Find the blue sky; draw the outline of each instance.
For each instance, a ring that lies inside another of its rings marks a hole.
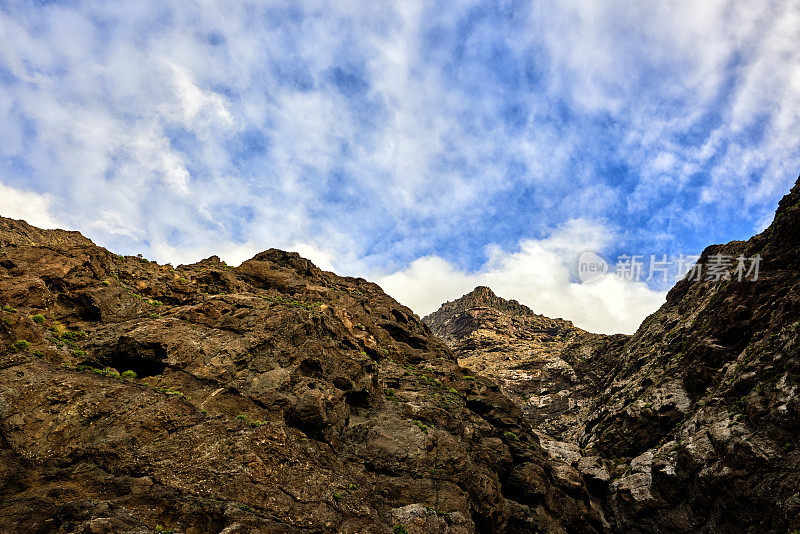
[[[575,280],[574,263],[581,250],[594,249],[613,259],[620,254],[696,254],[708,244],[747,238],[767,225],[779,200],[800,173],[797,131],[800,121],[800,9],[797,2],[591,2],[565,2],[235,2],[10,2],[0,8],[0,213],[37,224],[77,229],[108,248],[177,264],[216,254],[235,264],[268,247],[297,250],[328,270],[371,278],[422,315],[482,282],[549,315],[563,316],[597,332],[630,331],[662,302],[667,287],[610,280],[589,287]]]

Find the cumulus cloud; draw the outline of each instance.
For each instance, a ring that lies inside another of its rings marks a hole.
[[[408,295],[420,311],[431,307],[399,283],[452,289],[439,300],[456,298],[481,275],[505,296],[520,297],[535,286],[537,307],[602,328],[626,329],[653,306],[646,288],[608,284],[586,289],[565,279],[570,247],[555,241],[577,235],[570,219],[598,220],[615,229],[605,246],[610,253],[634,249],[656,253],[695,253],[711,242],[745,238],[763,225],[800,168],[799,131],[800,5],[790,0],[753,3],[718,0],[661,3],[599,2],[389,2],[160,2],[63,3],[7,2],[0,10],[0,158],[5,186],[42,196],[48,219],[80,230],[114,250],[181,264],[216,253],[234,263],[268,247],[300,249],[325,266],[356,276],[396,271],[394,293]],[[592,323],[583,307],[558,308],[572,298],[610,310],[617,323]],[[19,214],[22,200],[10,193],[0,208]],[[535,258],[545,284],[532,284],[527,274]],[[639,293],[645,304],[637,309],[633,301]]]
[[[53,207],[53,199],[50,195],[20,190],[0,184],[0,215],[10,218],[24,220],[30,224],[47,229],[60,228],[59,224],[51,214]]]
[[[665,292],[652,290],[643,282],[628,281],[609,273],[590,283],[581,283],[576,276],[578,258],[583,251],[600,251],[611,241],[612,233],[601,225],[591,224],[584,220],[571,220],[542,239],[521,241],[514,251],[505,251],[495,247],[490,251],[489,260],[476,272],[464,272],[441,258],[433,256],[417,259],[405,269],[379,278],[379,282],[387,292],[413,309],[418,315],[423,316],[435,311],[444,302],[465,294],[478,285],[490,286],[500,297],[518,300],[538,313],[553,317],[568,318],[581,328],[598,333],[633,333],[646,315],[655,311],[665,301]]]

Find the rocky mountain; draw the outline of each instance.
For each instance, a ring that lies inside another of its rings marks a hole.
[[[0,218],[0,532],[350,533],[595,532],[718,532],[793,533],[800,528],[800,181],[780,203],[773,225],[752,240],[708,247],[697,264],[713,277],[687,277],[671,290],[664,305],[631,336],[600,336],[581,331],[567,321],[545,318],[482,287],[426,318],[429,327],[370,282],[324,272],[296,254],[269,249],[235,268],[213,258],[175,268],[138,257],[115,255],[76,233],[33,228],[23,222]],[[737,280],[736,257],[762,259],[757,280]]]
[[[116,255],[75,233],[36,229],[20,221],[0,219],[0,532],[29,533],[295,533],[326,532],[345,533],[600,532],[608,527],[578,470],[547,455],[520,409],[493,382],[459,366],[454,355],[414,314],[367,281],[326,273],[296,254],[271,249],[233,268],[215,257],[175,268],[138,257]],[[599,445],[613,422],[600,417],[594,427]]]
[[[596,392],[589,387],[593,383],[578,375],[575,368],[582,360],[572,352],[565,356],[565,348],[576,343],[584,347],[608,337],[589,333],[560,318],[553,319],[535,313],[515,300],[506,300],[495,295],[490,288],[480,286],[458,299],[444,304],[435,312],[422,319],[433,333],[442,338],[458,357],[459,364],[476,372],[492,377],[522,407],[531,422],[549,435],[559,439],[577,439],[576,418],[581,408]]]
[[[800,181],[780,202],[773,225],[748,241],[707,247],[698,263],[706,274],[726,256],[735,259],[718,280],[688,276],[669,292],[666,303],[643,323],[634,336],[622,345],[604,347],[594,353],[595,367],[604,369],[597,387],[599,394],[589,407],[578,441],[588,454],[614,460],[617,475],[609,487],[607,505],[620,529],[629,531],[792,532],[800,529],[800,262]],[[737,257],[763,258],[756,281],[739,281],[735,270]]]
[[[595,497],[600,501],[614,532],[800,532],[800,246],[800,181],[781,201],[772,226],[750,240],[707,247],[697,264],[701,274],[691,273],[670,291],[664,306],[645,320],[634,336],[578,336],[571,342],[540,349],[542,370],[552,361],[564,361],[573,387],[566,394],[584,400],[574,413],[573,432],[563,432],[564,413],[557,410],[550,414],[533,413],[534,423],[567,442],[554,444],[560,456],[581,472]],[[488,352],[485,345],[460,351],[459,346],[472,347],[472,333],[455,325],[466,321],[464,314],[479,316],[484,313],[471,297],[469,310],[451,304],[429,324],[455,348],[465,363]],[[490,355],[489,360],[516,360],[529,350],[526,339],[518,345],[513,334],[494,345],[500,353]],[[761,258],[757,277],[739,279],[739,259]],[[536,395],[538,384],[517,383],[516,396]],[[507,383],[506,371],[487,364],[484,371]],[[514,323],[516,314],[497,310],[500,323]],[[474,332],[485,329],[484,322]]]

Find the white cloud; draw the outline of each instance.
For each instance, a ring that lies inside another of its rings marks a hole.
[[[0,184],[0,216],[15,219],[21,219],[35,226],[48,229],[63,228],[51,214],[54,207],[54,200],[50,195],[21,190]]]
[[[422,314],[484,282],[509,297],[525,300],[540,312],[572,318],[587,328],[629,330],[658,300],[647,288],[606,281],[587,287],[571,282],[569,263],[577,245],[600,249],[633,237],[651,243],[697,243],[702,221],[724,233],[729,212],[762,226],[800,163],[796,133],[800,128],[800,6],[795,1],[747,2],[721,0],[644,3],[578,0],[495,11],[478,1],[436,6],[416,0],[391,4],[370,2],[168,3],[153,1],[7,7],[0,16],[0,155],[16,185],[29,181],[31,190],[46,191],[38,220],[57,221],[79,228],[101,245],[177,263],[217,254],[234,264],[267,247],[297,249],[324,267],[352,274],[385,271],[390,264],[402,267],[383,282]],[[463,238],[472,248],[503,241],[505,249],[491,248],[485,266],[471,273],[438,257],[464,257],[471,252],[456,250]],[[349,99],[329,78],[337,67],[363,80],[363,94]],[[598,241],[597,227],[565,222],[577,217],[610,221],[624,230]],[[517,250],[508,250],[510,240],[561,224],[562,230],[544,239],[519,241]],[[10,195],[5,205],[18,212],[35,198]],[[616,168],[628,170],[621,183],[613,183]]]
[[[576,325],[589,331],[600,333],[633,333],[646,315],[652,313],[664,302],[666,293],[649,289],[645,283],[620,280],[613,272],[590,284],[582,284],[576,280],[575,274],[579,253],[588,250],[602,250],[612,239],[611,233],[601,225],[594,225],[582,220],[572,220],[543,239],[528,239],[521,241],[517,250],[508,252],[494,247],[486,264],[476,272],[468,273],[460,270],[441,258],[433,256],[418,259],[405,269],[376,279],[385,291],[423,316],[435,311],[443,302],[457,298],[479,285],[489,286],[501,297],[518,300],[540,314],[572,320]]]

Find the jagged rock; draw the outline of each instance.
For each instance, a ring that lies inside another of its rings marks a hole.
[[[514,300],[506,300],[497,296],[487,287],[480,286],[459,299],[443,304],[439,310],[423,318],[433,333],[441,337],[459,358],[459,363],[477,372],[489,375],[501,385],[502,389],[523,407],[528,419],[546,433],[558,439],[575,439],[582,407],[594,393],[586,388],[592,382],[583,377],[586,357],[591,357],[591,343],[597,344],[610,337],[592,334],[575,327],[570,321],[549,318],[538,314]],[[581,354],[571,353],[565,359],[566,347],[579,346],[586,348]]]
[[[186,534],[281,532],[387,533],[404,520],[409,532],[596,532],[605,528],[581,480],[547,455],[520,410],[493,382],[458,366],[454,354],[410,311],[383,293],[375,284],[322,271],[298,255],[270,249],[233,269],[216,257],[176,268],[135,257],[114,255],[77,234],[38,229],[0,217],[0,495],[0,532],[153,532],[157,525]]]
[[[474,524],[460,512],[445,514],[421,504],[413,504],[397,508],[392,510],[392,518],[396,526],[403,526],[409,534],[425,534],[429,533],[444,534],[472,534],[476,531]]]
[[[526,406],[526,414],[538,429],[557,438],[542,437],[542,443],[553,457],[575,465],[592,492],[592,505],[601,507],[616,532],[800,532],[800,394],[800,180],[780,202],[773,224],[751,240],[707,247],[698,263],[706,267],[715,255],[762,257],[758,281],[685,278],[670,291],[664,306],[645,320],[634,336],[594,336],[581,333],[566,343],[540,338],[533,350],[525,329],[533,324],[529,310],[496,297],[483,287],[425,319],[472,369],[483,369]],[[531,408],[560,394],[583,403],[577,407],[551,402],[545,411]],[[520,370],[545,377],[541,384],[515,373]]]
[[[798,453],[798,384],[800,377],[800,239],[795,224],[800,220],[800,181],[781,202],[773,225],[748,241],[707,247],[698,263],[705,265],[713,254],[763,256],[758,281],[684,279],[669,292],[666,304],[644,322],[635,335],[621,346],[602,349],[596,359],[607,362],[608,376],[597,383],[598,396],[593,400],[578,442],[592,454],[610,458],[633,458],[629,470],[611,483],[609,500],[618,529],[655,533],[663,529],[678,532],[709,531],[782,532],[800,528],[800,516],[788,514],[789,504],[800,488],[800,457]]]

